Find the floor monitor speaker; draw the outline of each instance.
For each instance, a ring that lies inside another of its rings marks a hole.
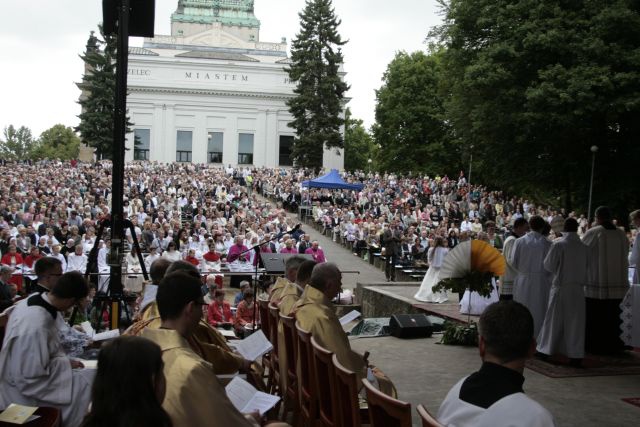
[[[431,337],[433,332],[433,328],[426,314],[396,314],[391,317],[389,324],[389,330],[391,335],[400,338],[420,338]]]

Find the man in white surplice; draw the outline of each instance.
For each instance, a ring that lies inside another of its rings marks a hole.
[[[66,427],[74,427],[80,424],[89,406],[94,370],[82,369],[82,363],[70,359],[66,356],[59,341],[56,320],[59,311],[66,311],[88,295],[88,285],[80,273],[74,272],[62,275],[50,293],[34,294],[16,304],[15,308],[10,315],[0,357],[0,409],[4,409],[11,403],[33,406],[48,406],[60,409],[62,414],[62,425]]]
[[[578,224],[574,218],[569,218],[565,221],[563,237],[552,244],[548,254],[544,261],[544,266],[546,270],[554,274],[548,307],[542,329],[538,337],[537,351],[546,355],[563,354],[570,358],[572,364],[580,366],[584,353],[585,319],[585,303],[583,286],[587,283],[588,275],[588,247],[582,243],[577,234]]]
[[[624,351],[624,343],[620,338],[621,332],[621,314],[620,303],[629,289],[628,268],[629,243],[625,232],[613,223],[612,210],[604,205],[596,209],[595,213],[597,225],[586,232],[582,240],[589,248],[590,263],[589,282],[585,288],[586,320],[585,348],[587,352],[597,354],[615,354]]]
[[[529,309],[534,320],[534,336],[537,337],[543,323],[548,304],[548,299],[551,286],[551,278],[549,273],[544,269],[543,262],[549,250],[551,243],[542,233],[545,226],[545,220],[538,216],[532,216],[529,221],[530,232],[516,240],[508,261],[518,272],[514,282],[513,291],[513,299],[525,305]]]
[[[534,353],[536,344],[533,334],[533,319],[526,307],[514,301],[499,301],[488,306],[480,317],[479,324],[479,352],[483,363],[480,370],[462,379],[449,391],[438,412],[437,419],[443,425],[461,427],[491,427],[500,426],[523,427],[554,427],[553,417],[547,410],[524,393],[523,386],[525,379],[523,375],[525,363]]]

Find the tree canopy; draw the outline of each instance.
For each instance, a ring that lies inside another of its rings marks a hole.
[[[354,119],[350,110],[348,107],[345,112],[344,161],[344,169],[349,171],[362,170],[368,170],[373,166],[369,162],[370,158],[373,163],[373,157],[375,157],[375,147],[372,136],[366,130],[361,119]]]
[[[443,77],[440,62],[440,53],[426,54],[422,52],[407,53],[399,51],[383,75],[383,85],[376,93],[377,102],[375,114],[376,122],[373,127],[375,142],[380,145],[379,158],[379,167],[383,170],[398,172],[455,173],[459,171],[460,157],[452,132],[446,118],[443,99],[440,93],[441,81]]]
[[[33,154],[34,159],[42,159],[44,158],[51,159],[55,158],[65,160],[75,159],[79,156],[80,140],[71,127],[67,127],[61,124],[57,124],[41,133],[38,141],[38,145]]]
[[[12,125],[10,125],[4,128],[3,138],[0,142],[0,158],[12,161],[19,161],[31,159],[33,152],[37,145],[36,141],[33,138],[31,130],[23,125],[17,129]]]
[[[431,33],[431,40],[443,50],[444,86],[446,116],[467,153],[473,146],[474,175],[479,174],[483,183],[519,193],[527,193],[570,208],[576,203],[586,208],[592,154],[589,147],[597,145],[594,205],[606,202],[620,208],[640,203],[640,195],[633,190],[640,177],[637,161],[640,157],[640,124],[637,119],[640,108],[640,3],[634,1],[614,0],[578,0],[556,1],[524,0],[441,0],[444,13],[444,24]]]
[[[79,114],[80,124],[74,129],[80,133],[82,142],[96,149],[96,155],[98,159],[108,158],[112,157],[115,94],[116,80],[116,38],[112,35],[105,34],[100,26],[101,40],[94,36],[92,31],[87,43],[85,52],[81,57],[85,63],[85,72],[82,82],[77,84],[83,92],[79,101],[83,111]],[[128,127],[132,124],[127,120],[126,126]]]
[[[292,157],[296,165],[318,169],[322,167],[324,148],[342,149],[344,145],[341,128],[344,123],[342,116],[344,94],[348,87],[339,74],[339,68],[343,61],[340,46],[345,44],[338,32],[340,23],[335,14],[331,0],[308,0],[304,9],[300,14],[301,29],[292,42],[291,55],[291,63],[287,70],[290,80],[297,85],[294,91],[296,96],[288,101],[289,110],[294,118],[290,125],[297,131],[292,151]]]

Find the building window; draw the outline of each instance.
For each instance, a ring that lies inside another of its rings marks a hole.
[[[134,129],[134,160],[149,160],[150,144],[150,129]]]
[[[238,162],[238,164],[253,164],[254,135],[250,134],[240,133],[239,136]]]
[[[223,132],[208,132],[208,153],[207,157],[209,163],[223,163]]]
[[[177,131],[176,156],[176,162],[192,162],[192,131]]]
[[[279,166],[293,166],[293,161],[291,156],[292,152],[294,137],[292,136],[280,136],[279,141]]]

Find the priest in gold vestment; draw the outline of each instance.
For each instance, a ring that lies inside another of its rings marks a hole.
[[[160,329],[148,328],[144,329],[141,335],[155,342],[161,347],[167,386],[163,407],[168,412],[175,426],[259,426],[256,416],[250,414],[241,414],[232,404],[218,380],[211,365],[192,350],[187,338],[194,333],[202,317],[202,306],[204,302],[200,288],[200,280],[184,272],[175,272],[167,275],[162,281],[158,289],[157,302],[162,321]]]
[[[321,263],[314,267],[309,283],[305,288],[302,298],[294,304],[293,312],[301,328],[310,332],[318,343],[335,354],[338,360],[343,366],[357,374],[359,380],[367,377],[367,363],[362,355],[352,350],[348,338],[341,325],[331,302],[341,290],[341,273],[335,263]],[[378,381],[380,390],[391,396],[395,396],[395,389],[392,383],[380,370],[373,368],[372,373]]]

